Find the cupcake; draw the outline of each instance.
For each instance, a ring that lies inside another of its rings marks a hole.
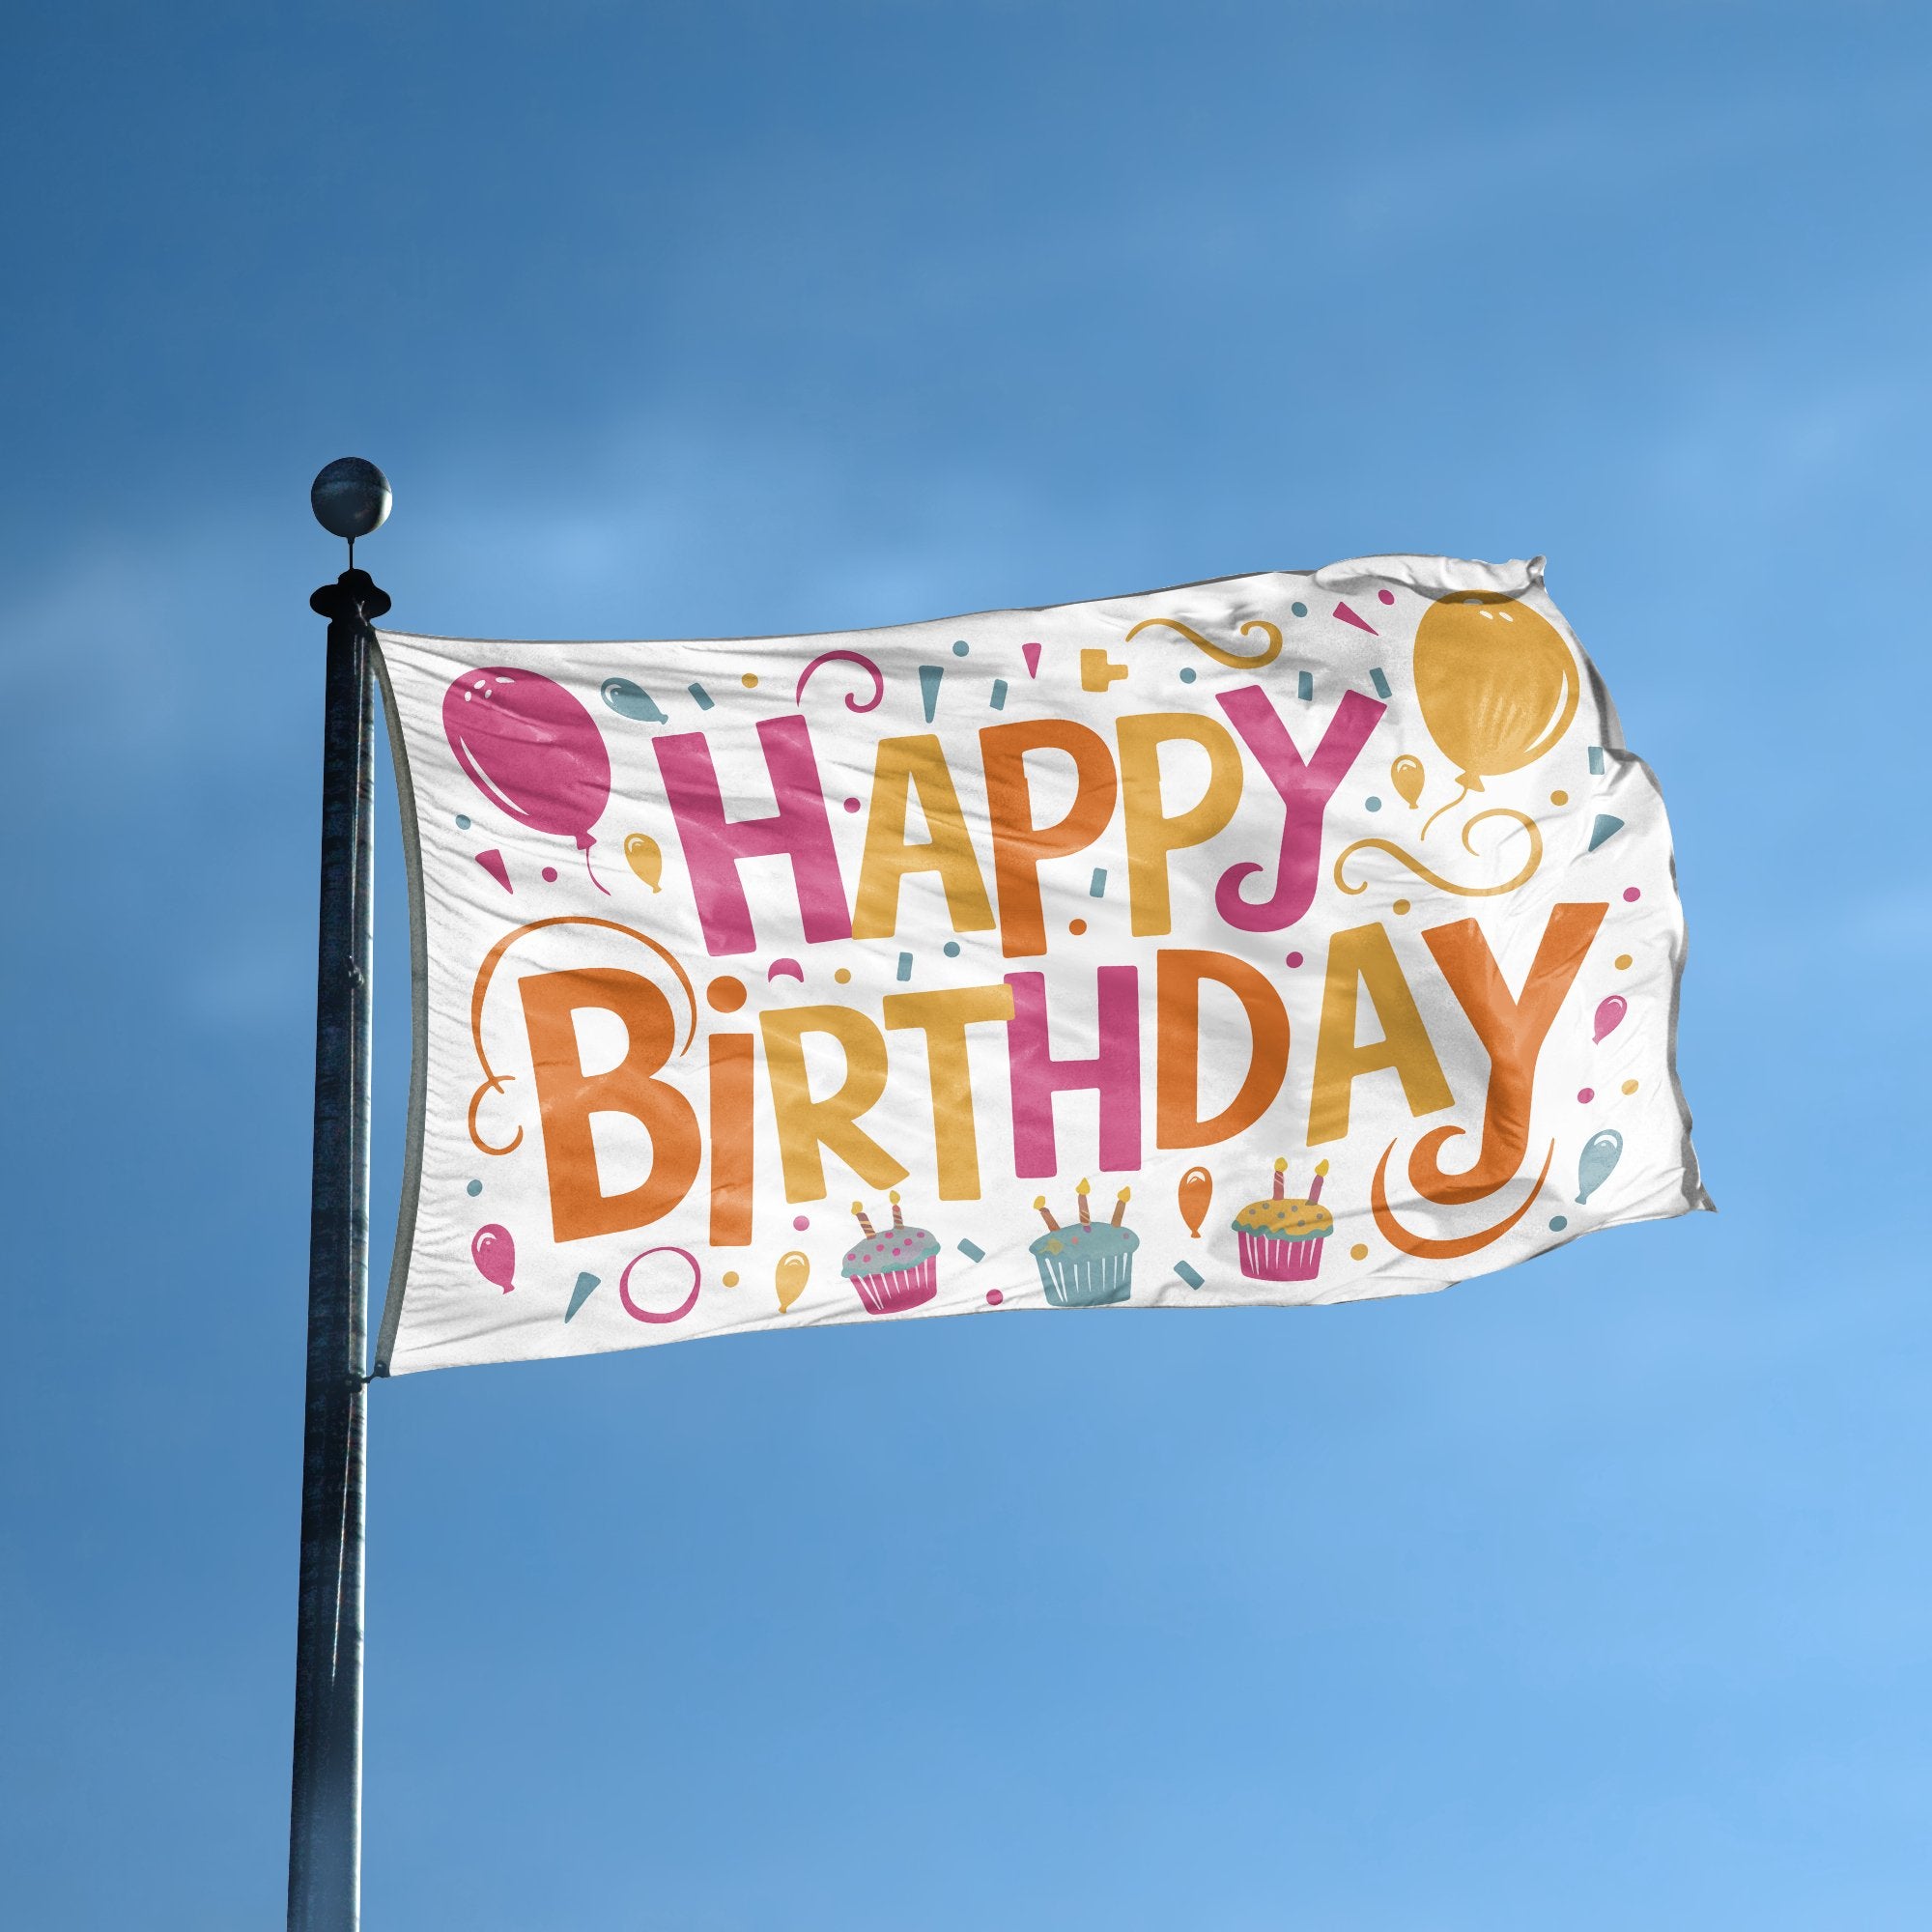
[[[1118,1196],[1111,1223],[1097,1226],[1090,1222],[1089,1182],[1082,1179],[1077,1187],[1079,1225],[1064,1228],[1057,1223],[1041,1195],[1034,1205],[1046,1222],[1047,1232],[1032,1243],[1031,1251],[1037,1263],[1047,1303],[1064,1307],[1099,1305],[1126,1300],[1131,1293],[1132,1257],[1139,1244],[1139,1236],[1121,1225],[1131,1190],[1122,1187]]]
[[[1333,1231],[1332,1213],[1318,1204],[1329,1163],[1325,1159],[1317,1165],[1308,1199],[1284,1199],[1286,1159],[1275,1161],[1273,1196],[1243,1208],[1231,1224],[1238,1237],[1241,1271],[1248,1278],[1266,1281],[1308,1281],[1319,1274],[1324,1238]]]
[[[893,1226],[876,1235],[861,1202],[852,1205],[865,1237],[844,1255],[841,1272],[852,1283],[867,1312],[874,1314],[899,1313],[923,1305],[937,1294],[936,1266],[940,1244],[927,1230],[904,1227],[897,1191],[892,1192]]]

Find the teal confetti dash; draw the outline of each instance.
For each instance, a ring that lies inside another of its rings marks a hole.
[[[600,1278],[592,1273],[582,1272],[578,1275],[564,1318],[566,1322],[573,1319],[589,1296],[600,1284]]]
[[[1297,696],[1304,701],[1311,701],[1314,696],[1314,680],[1311,672],[1304,670],[1297,674]]]
[[[1107,879],[1107,869],[1096,867],[1093,871],[1090,887],[1090,896],[1097,898],[1104,896]]]
[[[989,699],[990,707],[996,710],[1004,710],[1009,689],[1007,681],[1003,679],[996,679],[992,686]]]
[[[913,954],[908,952],[901,952],[897,956],[896,979],[901,982],[910,980],[913,963]]]
[[[1587,849],[1593,852],[1612,838],[1624,827],[1625,821],[1611,814],[1598,814],[1593,821]]]
[[[1604,775],[1605,769],[1604,748],[1592,745],[1588,750],[1588,769],[1591,775]]]
[[[969,1260],[977,1264],[984,1260],[984,1251],[970,1240],[961,1239],[957,1244],[958,1251],[965,1255]]]
[[[1382,669],[1378,667],[1371,669],[1370,676],[1372,684],[1378,696],[1384,700],[1390,699],[1392,696],[1391,687]]]
[[[1197,1291],[1205,1286],[1204,1277],[1189,1264],[1183,1261],[1175,1264],[1174,1272],[1189,1286]]]
[[[944,676],[944,666],[920,666],[919,670],[924,717],[927,724],[934,721],[941,684]]]
[[[693,683],[688,688],[689,694],[702,710],[714,708],[715,701],[700,684]]]

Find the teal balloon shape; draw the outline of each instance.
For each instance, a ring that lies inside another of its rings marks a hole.
[[[647,692],[629,679],[613,677],[605,681],[601,687],[602,698],[611,709],[628,718],[648,723],[668,723],[668,716],[660,709]]]
[[[1578,1170],[1579,1192],[1576,1201],[1581,1206],[1605,1181],[1619,1162],[1624,1147],[1622,1135],[1614,1129],[1606,1129],[1594,1134],[1585,1145],[1579,1157]]]

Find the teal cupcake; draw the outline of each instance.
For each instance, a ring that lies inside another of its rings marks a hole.
[[[1121,1225],[1131,1189],[1120,1190],[1111,1224],[1092,1224],[1089,1208],[1090,1184],[1084,1178],[1078,1184],[1079,1219],[1077,1225],[1063,1227],[1053,1218],[1042,1194],[1034,1204],[1046,1222],[1047,1232],[1032,1243],[1031,1251],[1037,1264],[1047,1303],[1061,1307],[1093,1306],[1126,1301],[1131,1293],[1132,1258],[1140,1243],[1138,1235]]]

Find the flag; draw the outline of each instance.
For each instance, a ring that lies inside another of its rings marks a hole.
[[[1099,600],[838,635],[633,643],[513,643],[379,634],[413,905],[414,1072],[398,1242],[378,1352],[384,1373],[599,1351],[703,1336],[965,1313],[1322,1304],[1427,1291],[1522,1261],[1594,1229],[1706,1208],[1673,1058],[1684,931],[1661,791],[1532,563],[1387,555]]]

